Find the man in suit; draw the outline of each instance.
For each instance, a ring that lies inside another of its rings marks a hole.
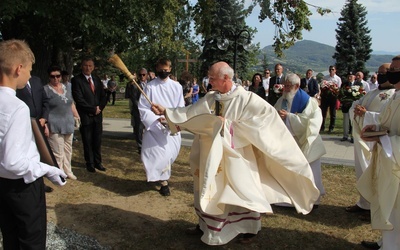
[[[106,95],[100,78],[92,74],[94,67],[94,61],[90,58],[83,58],[81,65],[82,73],[76,76],[71,79],[73,96],[81,121],[80,131],[84,149],[84,155],[86,163],[86,169],[90,172],[96,172],[96,169],[103,171],[107,169],[102,165],[101,152],[102,122],[103,121],[102,112],[106,105]]]
[[[329,133],[333,132],[335,126],[336,116],[337,95],[333,93],[331,92],[333,91],[323,91],[324,88],[322,88],[321,93],[321,107],[323,119],[323,120],[320,131],[324,131],[325,129],[325,124],[328,108],[329,110],[330,119],[329,128]],[[329,67],[329,74],[325,76],[324,76],[323,80],[330,84],[331,84],[331,86],[335,85],[339,89],[342,83],[342,82],[340,77],[336,75],[336,67],[332,65],[330,66]]]
[[[269,86],[268,97],[267,99],[268,103],[274,106],[276,102],[282,95],[282,93],[275,93],[274,90],[274,85],[277,84],[282,84],[281,80],[283,80],[283,66],[279,63],[275,65],[275,76],[271,77],[269,82]]]
[[[306,92],[307,92],[309,96],[313,97],[317,94],[319,93],[319,89],[318,85],[317,80],[312,77],[313,73],[313,71],[312,69],[308,69],[306,72],[306,77],[301,79],[300,88]]]
[[[47,125],[46,125],[49,113],[49,109],[48,98],[44,90],[42,82],[40,78],[35,76],[31,76],[26,85],[23,89],[16,89],[16,96],[21,100],[26,103],[29,108],[30,112],[30,116],[39,120],[41,126],[43,127],[44,131],[48,131]],[[45,185],[45,192],[51,192],[54,190],[49,186]]]
[[[341,108],[343,115],[343,137],[340,141],[348,141],[349,133],[351,137],[350,142],[353,143],[354,141],[352,135],[352,127],[351,125],[349,111],[352,105],[353,101],[349,100],[348,100],[347,96],[340,94],[339,93],[339,97],[342,105],[341,104]],[[342,89],[344,94],[344,89],[345,91],[347,87],[351,88],[353,86],[357,85],[361,87],[363,87],[362,83],[360,82],[356,82],[355,79],[355,75],[351,72],[349,72],[348,75],[347,80],[349,80],[341,85],[341,89]]]
[[[133,120],[131,123],[134,129],[133,130],[139,154],[141,154],[141,150],[143,133],[144,126],[141,120],[139,111],[138,106],[139,99],[141,95],[141,92],[133,82],[129,82],[126,87],[126,91],[125,94],[126,98],[129,98],[131,116]],[[141,68],[138,73],[139,79],[137,82],[141,87],[144,90],[147,84],[148,74],[146,68]]]

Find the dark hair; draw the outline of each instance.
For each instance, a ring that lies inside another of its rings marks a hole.
[[[172,65],[170,60],[165,58],[161,58],[157,61],[156,66],[165,65],[167,65],[169,67],[173,66]]]
[[[84,62],[91,61],[94,63],[94,59],[93,58],[89,56],[86,56],[82,58],[81,63],[82,65]]]
[[[398,55],[394,57],[393,56],[392,61],[395,61],[400,60],[400,55]]]
[[[58,71],[61,73],[62,71],[60,67],[56,65],[52,65],[48,68],[47,73],[50,75],[51,72]]]
[[[69,74],[66,70],[62,70],[61,73],[62,76],[68,76]]]
[[[261,74],[259,73],[255,73],[252,78],[252,86],[254,84],[254,80],[257,75],[260,76],[261,83],[259,84],[262,84],[263,80],[263,78]]]

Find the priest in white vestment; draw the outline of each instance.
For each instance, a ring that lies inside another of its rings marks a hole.
[[[322,183],[321,162],[321,158],[326,152],[325,146],[319,133],[322,122],[322,114],[316,98],[311,97],[304,91],[300,87],[300,78],[295,74],[287,74],[284,79],[284,87],[283,94],[274,106],[288,129],[294,138],[310,165],[314,176],[315,183],[319,190],[321,196],[325,194],[325,191]],[[320,199],[318,199],[315,205],[319,205]]]
[[[379,83],[378,88],[371,91],[358,100],[354,101],[349,111],[350,121],[352,122],[354,143],[354,157],[356,178],[358,180],[363,173],[368,167],[371,156],[370,148],[373,148],[374,142],[366,142],[361,139],[360,134],[363,127],[368,124],[374,124],[377,122],[377,118],[381,110],[393,95],[395,91],[392,84],[389,83],[386,78],[386,71],[390,68],[390,63],[385,63],[379,67],[378,72]],[[356,204],[346,208],[346,212],[362,212],[370,210],[370,204],[365,198],[360,195],[360,197]]]
[[[399,190],[400,180],[400,91],[400,56],[396,56],[392,61],[390,69],[386,74],[388,81],[394,85],[396,92],[386,105],[382,110],[378,118],[378,124],[366,125],[361,132],[361,138],[366,141],[376,142],[372,150],[372,155],[369,167],[365,171],[357,182],[357,187],[363,197],[370,202],[371,218],[371,223],[372,229],[380,230],[382,234],[382,244],[380,249],[400,249],[400,194]],[[364,134],[367,131],[380,131],[385,129],[389,134],[380,136],[368,137]]]
[[[192,146],[190,158],[190,163],[194,181],[194,200],[196,213],[199,217],[198,231],[202,234],[202,241],[210,245],[219,245],[226,244],[238,235],[243,236],[239,240],[246,243],[246,239],[255,236],[261,228],[260,213],[272,213],[271,204],[283,202],[293,204],[299,213],[307,214],[311,211],[315,202],[319,196],[319,192],[314,183],[313,175],[309,164],[274,108],[257,95],[233,84],[233,69],[224,62],[218,62],[209,69],[209,82],[215,91],[208,92],[199,102],[184,108],[172,109],[167,109],[155,103],[152,110],[159,115],[164,113],[171,131],[182,129],[192,132],[195,136]]]
[[[141,158],[145,168],[148,182],[155,182],[160,181],[161,186],[160,190],[160,194],[164,196],[170,195],[168,181],[171,175],[171,166],[179,154],[181,143],[181,137],[179,133],[175,133],[174,136],[170,135],[170,131],[166,126],[164,116],[156,115],[151,111],[151,105],[145,97],[141,95],[138,106],[142,122],[145,128],[143,135],[142,143]],[[171,71],[171,61],[160,58],[156,66],[158,77],[148,83],[143,91],[153,103],[158,103],[170,108],[184,107],[183,91],[181,85],[177,82],[169,78]]]

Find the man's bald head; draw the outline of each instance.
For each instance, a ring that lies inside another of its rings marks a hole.
[[[383,63],[378,69],[378,71],[377,80],[380,87],[378,88],[383,89],[391,88],[393,87],[391,83],[387,80],[386,72],[390,69],[390,63]]]
[[[208,74],[209,78],[209,82],[212,86],[212,89],[224,93],[228,92],[231,88],[233,84],[232,79],[234,75],[234,72],[232,68],[225,62],[217,62],[211,66],[209,71]]]
[[[381,74],[387,74],[385,73],[389,70],[390,66],[391,63],[385,63],[381,65],[378,69],[378,73]]]

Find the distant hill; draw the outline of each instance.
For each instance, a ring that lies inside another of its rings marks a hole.
[[[285,56],[282,58],[277,58],[271,45],[265,47],[261,50],[262,52],[259,56],[260,62],[263,58],[266,52],[269,69],[273,70],[273,66],[277,63],[281,63],[284,67],[284,68],[297,73],[305,73],[306,70],[310,68],[317,72],[322,72],[327,70],[329,66],[335,64],[335,61],[332,57],[335,51],[334,47],[324,44],[308,40],[305,40],[294,43],[296,44],[284,52]],[[378,55],[372,54],[370,60],[367,61],[366,66],[369,71],[376,71],[380,65],[386,62],[390,62],[395,55]]]

